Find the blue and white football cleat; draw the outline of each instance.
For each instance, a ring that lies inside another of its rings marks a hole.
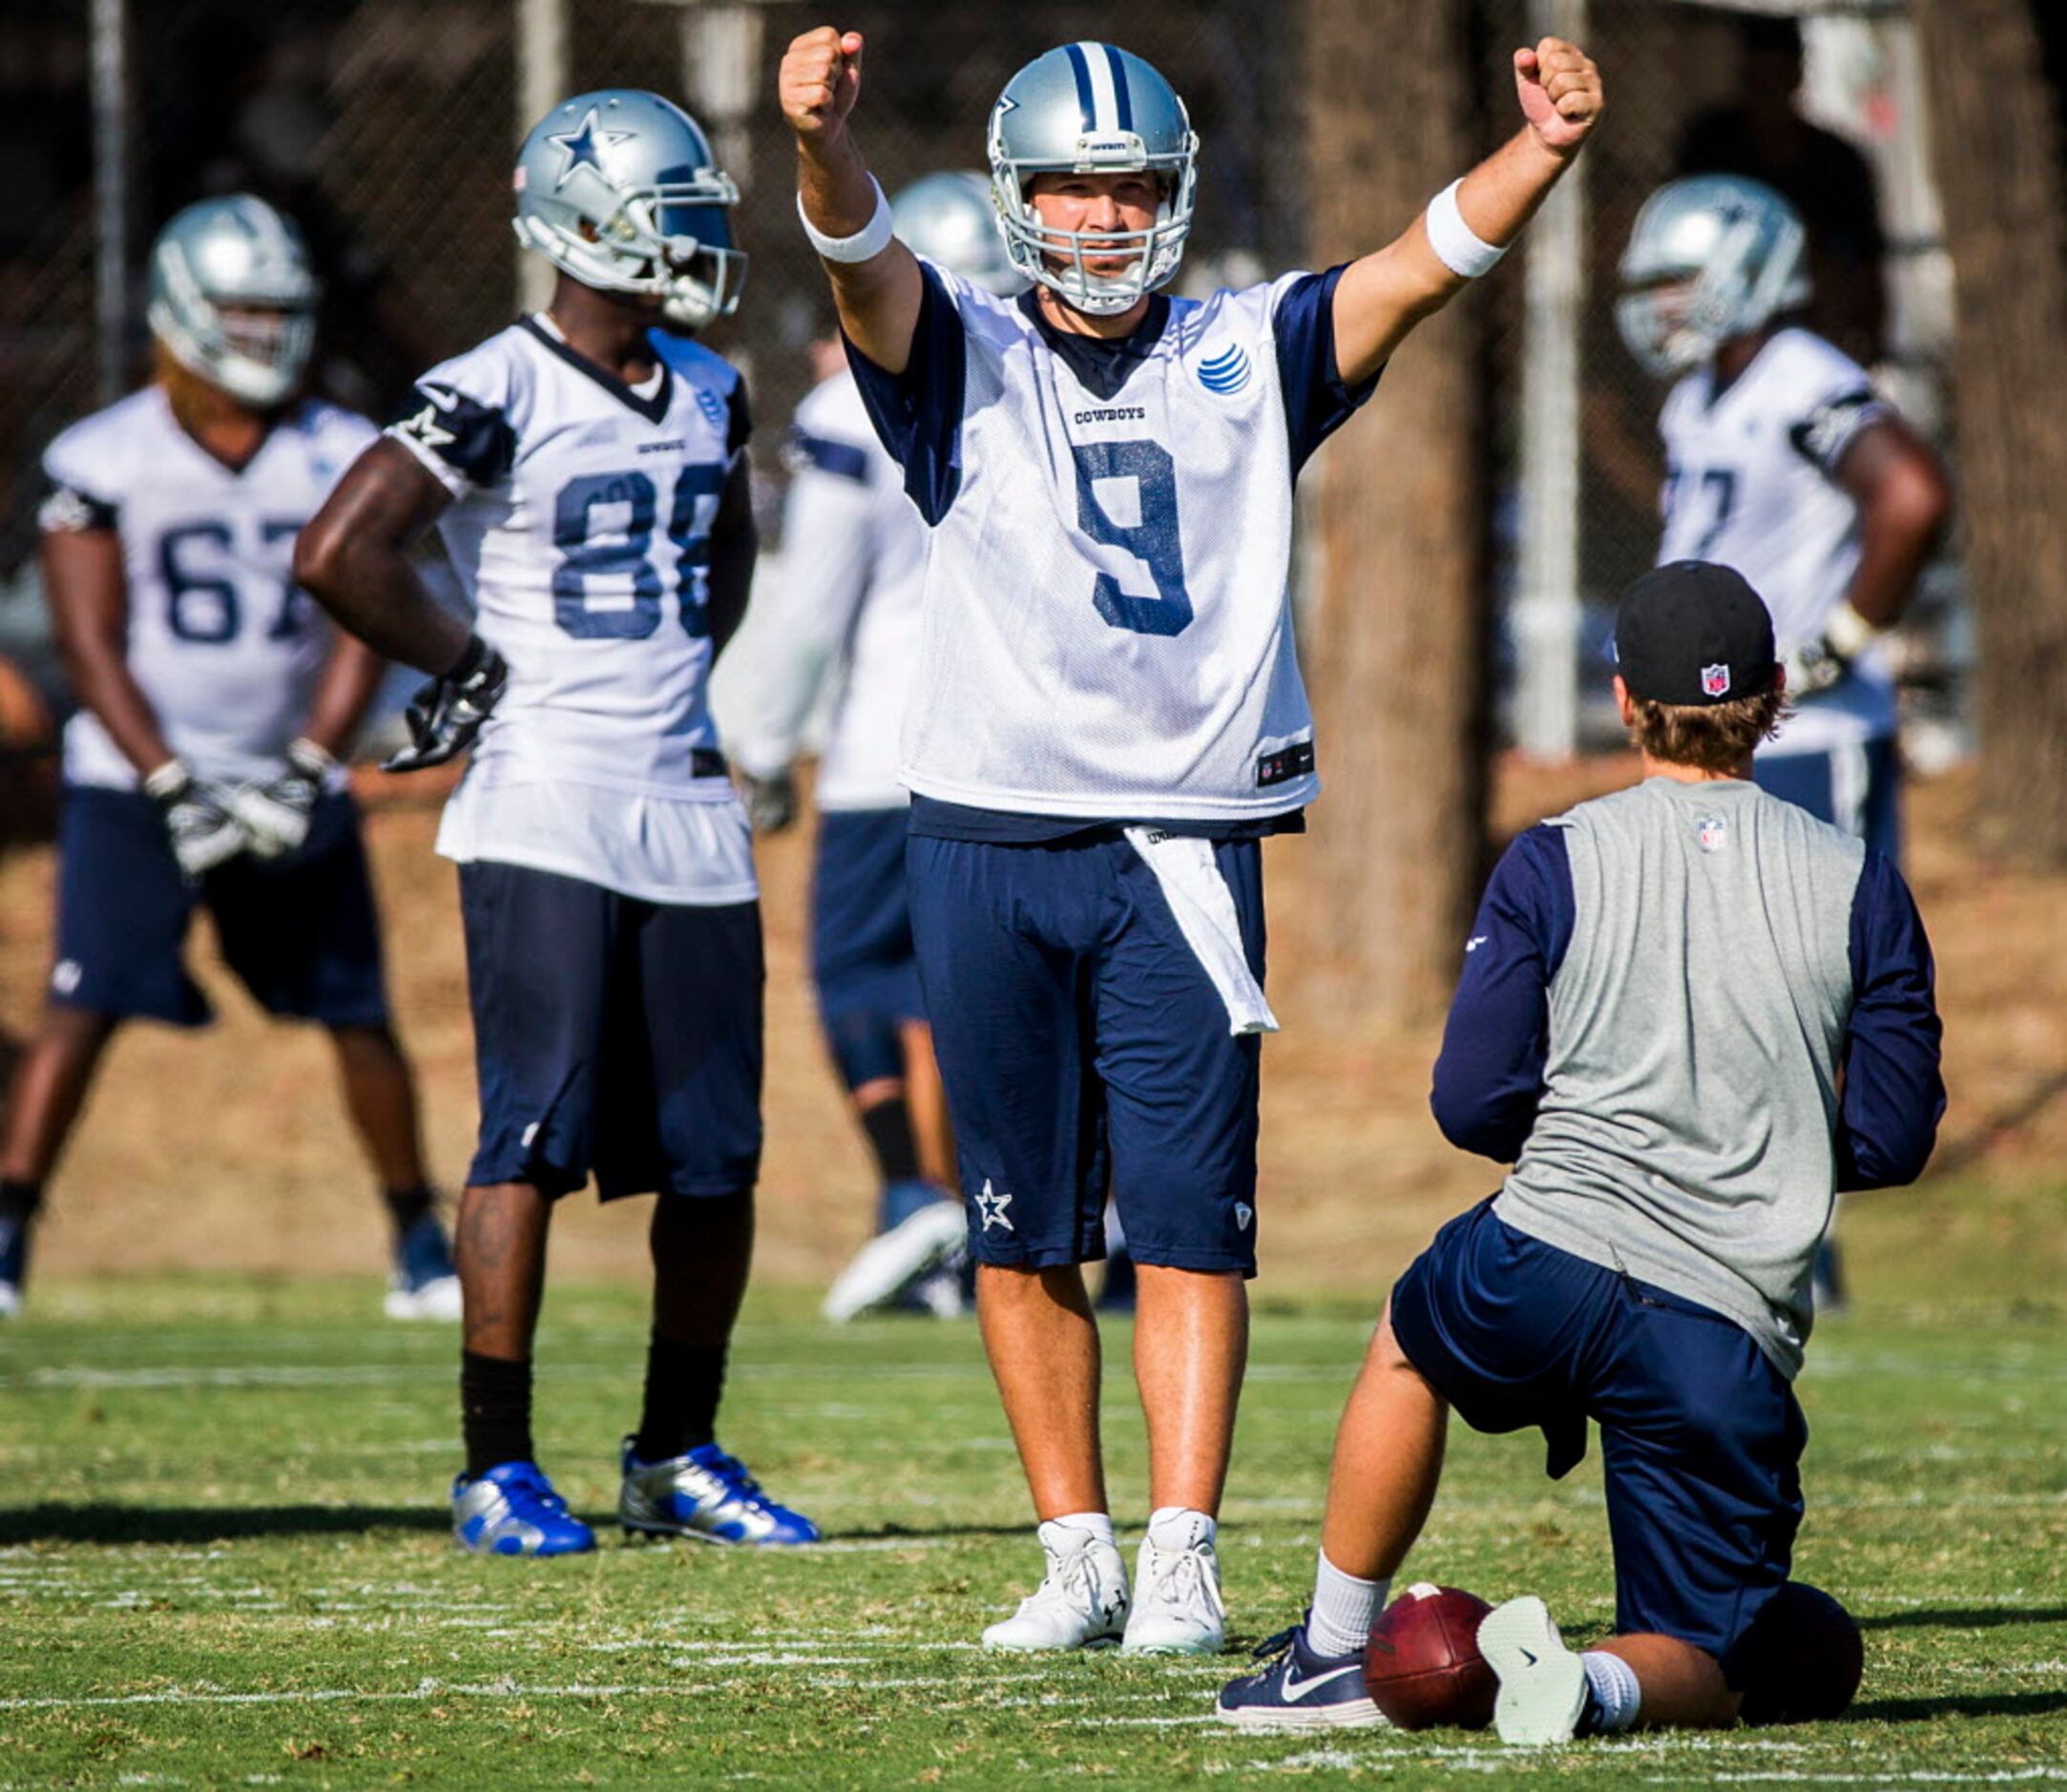
[[[536,1463],[520,1461],[499,1464],[471,1480],[463,1474],[455,1478],[452,1490],[453,1532],[459,1545],[471,1552],[501,1555],[554,1556],[591,1552],[595,1546],[595,1534],[586,1523],[572,1515]]]
[[[950,1317],[960,1310],[958,1285],[950,1281],[954,1304],[945,1309],[930,1286],[940,1271],[967,1248],[968,1223],[962,1204],[923,1184],[911,1184],[925,1195],[889,1228],[869,1240],[843,1271],[825,1299],[821,1311],[826,1320],[841,1323],[864,1313],[889,1308],[917,1293],[926,1309]]]
[[[0,1216],[0,1320],[16,1318],[22,1310],[27,1265],[30,1219]]]
[[[386,1317],[397,1320],[458,1321],[462,1316],[461,1287],[444,1227],[434,1214],[426,1213],[399,1235],[394,1247],[393,1267],[385,1302]]]
[[[1322,1657],[1309,1650],[1305,1622],[1258,1645],[1255,1655],[1271,1662],[1263,1670],[1231,1681],[1221,1690],[1215,1714],[1224,1723],[1259,1731],[1385,1727],[1387,1720],[1368,1693],[1361,1652],[1342,1657]]]
[[[822,1534],[810,1519],[769,1499],[743,1465],[714,1443],[656,1463],[640,1462],[636,1453],[634,1437],[623,1440],[619,1516],[626,1534],[679,1536],[717,1543],[783,1546],[816,1543]]]

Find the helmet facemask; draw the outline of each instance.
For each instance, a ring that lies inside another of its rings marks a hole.
[[[1010,158],[993,127],[991,148],[993,194],[1003,226],[1007,257],[1022,275],[1053,291],[1077,311],[1099,316],[1121,314],[1176,275],[1193,217],[1196,177],[1196,137],[1180,154],[1150,156],[1133,134],[1110,134],[1079,139],[1077,159],[1066,164]],[[1136,231],[1066,231],[1046,225],[1027,193],[1037,174],[1109,174],[1145,171],[1157,176],[1162,192],[1154,224]],[[1131,258],[1132,266],[1117,275],[1093,272],[1086,260]]]
[[[1707,248],[1680,260],[1645,243],[1642,217],[1621,264],[1623,294],[1615,306],[1618,328],[1631,353],[1654,377],[1668,377],[1711,362],[1725,342],[1762,330],[1776,315],[1806,301],[1810,291],[1804,264],[1806,234],[1793,214],[1762,219],[1749,205],[1718,210],[1722,227]]]
[[[305,373],[314,344],[316,285],[304,267],[298,237],[292,240],[292,259],[234,281],[240,290],[206,290],[183,243],[168,232],[152,251],[152,296],[145,314],[149,329],[181,367],[238,401],[261,410],[279,406],[294,393]]]
[[[733,312],[739,303],[747,256],[733,246],[725,210],[739,202],[737,184],[716,170],[698,170],[690,179],[665,182],[623,194],[598,224],[583,219],[584,230],[534,213],[519,215],[512,222],[520,240],[581,283],[596,289],[659,298],[663,317],[677,327],[694,330]]]

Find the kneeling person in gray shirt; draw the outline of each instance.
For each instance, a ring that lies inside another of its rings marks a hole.
[[[1501,1681],[1494,1719],[1505,1741],[1535,1744],[1643,1725],[1726,1725],[1758,1692],[1767,1633],[1800,1603],[1782,1598],[1803,1509],[1798,1469],[1806,1431],[1791,1389],[1811,1324],[1810,1266],[1839,1191],[1910,1182],[1928,1160],[1944,1105],[1931,953],[1910,895],[1890,861],[1750,781],[1752,752],[1780,719],[1784,686],[1765,607],[1737,573],[1683,561],[1651,571],[1627,590],[1617,614],[1618,703],[1644,760],[1642,782],[1525,832],[1495,869],[1472,933],[1434,1081],[1434,1114],[1452,1143],[1514,1166],[1500,1193],[1447,1226],[1398,1282],[1339,1430],[1312,1611],[1271,1665],[1222,1691],[1221,1719],[1254,1726],[1382,1721],[1355,1673],[1326,1678],[1357,1655],[1434,1497],[1449,1408],[1482,1432],[1541,1427],[1554,1478],[1583,1457],[1589,1418],[1600,1428],[1618,1594],[1617,1636],[1583,1656],[1567,1650],[1540,1599],[1514,1599],[1484,1619],[1478,1641]]]

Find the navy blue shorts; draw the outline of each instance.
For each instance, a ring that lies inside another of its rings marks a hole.
[[[468,1178],[476,1187],[522,1180],[556,1197],[583,1187],[593,1171],[601,1199],[652,1192],[704,1198],[730,1197],[754,1188],[760,1161],[763,964],[758,903],[699,906],[655,904],[551,872],[495,863],[462,865],[460,882],[481,1105],[480,1141]]]
[[[1899,794],[1899,755],[1893,738],[1842,745],[1822,751],[1787,754],[1761,753],[1754,758],[1754,781],[1763,789],[1861,839],[1866,845],[1898,864],[1900,855]]]
[[[140,792],[68,785],[60,807],[57,943],[50,988],[53,1003],[123,1018],[145,1018],[191,1028],[212,1020],[212,1006],[184,965],[183,945],[196,907],[211,911],[224,960],[267,1013],[338,1027],[386,1027],[380,927],[353,801],[343,792],[319,798],[303,847],[271,862],[241,855],[208,873],[198,886],[185,881],[175,859],[159,804]]]
[[[1031,846],[912,836],[907,853],[920,971],[958,1150],[973,1255],[989,1263],[1037,1268],[1093,1261],[1105,1256],[1104,1208],[1110,1188],[1138,1263],[1253,1275],[1260,1037],[1230,1037],[1226,1008],[1182,936],[1152,870],[1125,840],[1098,835]],[[1216,860],[1231,890],[1253,973],[1263,978],[1264,940],[1260,844],[1247,841],[1216,844]]]
[[[822,1021],[833,1057],[848,1089],[905,1074],[901,1025],[925,1018],[906,885],[906,845],[909,810],[900,808],[823,814],[816,844],[812,899],[812,969]]]
[[[1408,1360],[1473,1429],[1498,1434],[1539,1426],[1549,1445],[1549,1472],[1561,1476],[1584,1455],[1588,1417],[1600,1426],[1606,1498],[1617,1576],[1617,1632],[1668,1635],[1710,1652],[1736,1684],[1732,1653],[1767,1599],[1785,1582],[1804,1508],[1798,1469],[1808,1432],[1790,1385],[1748,1333],[1720,1313],[1550,1246],[1505,1224],[1487,1202],[1448,1224],[1393,1288],[1391,1329]]]

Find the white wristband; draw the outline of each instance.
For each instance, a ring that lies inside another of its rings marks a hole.
[[[1834,608],[1826,621],[1825,639],[1839,656],[1849,662],[1873,643],[1883,632],[1868,621],[1847,599]]]
[[[1463,278],[1475,279],[1489,272],[1506,253],[1506,245],[1494,246],[1482,240],[1462,218],[1456,197],[1461,178],[1440,192],[1427,206],[1426,226],[1430,245],[1438,259],[1454,273]]]
[[[866,262],[885,251],[895,235],[891,210],[879,183],[870,176],[870,183],[875,196],[875,209],[867,224],[860,231],[848,237],[831,237],[818,230],[804,211],[802,193],[798,197],[798,215],[812,247],[822,259],[835,262],[853,263]]]

